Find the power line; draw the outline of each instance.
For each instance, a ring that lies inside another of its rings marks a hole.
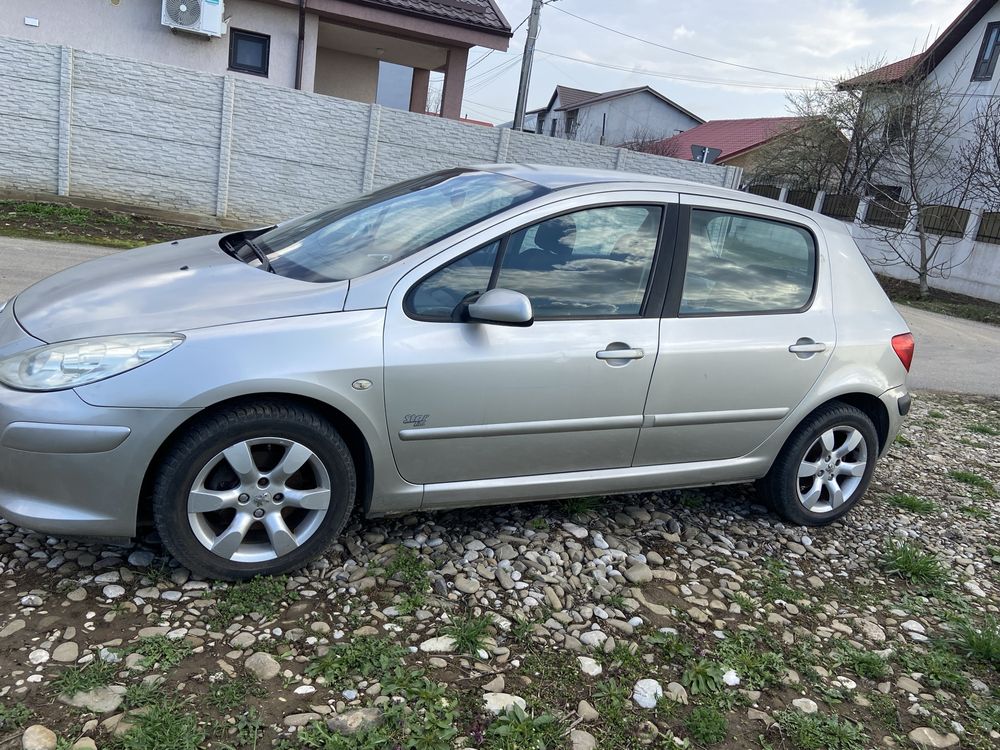
[[[553,9],[594,26],[630,39],[648,44],[676,53],[716,63],[754,71],[826,83],[833,82],[828,79],[819,78],[760,68],[731,62],[675,48],[616,29],[607,26],[592,20],[565,10],[553,4]]]
[[[537,49],[538,53],[548,55],[562,59],[614,70],[640,75],[656,77],[691,82],[750,88],[791,91],[804,91],[809,89],[785,86],[780,84],[769,84],[741,82],[717,79],[710,79],[687,76],[682,76],[663,72],[616,65],[609,63],[604,63]]]
[[[485,60],[485,59],[498,50],[494,49],[491,49],[469,65],[467,71],[472,69]],[[527,22],[530,16],[526,16],[519,24],[512,29],[512,38],[516,31]],[[508,53],[511,50],[507,50]]]

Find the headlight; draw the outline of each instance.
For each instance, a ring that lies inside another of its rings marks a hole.
[[[132,334],[75,340],[30,349],[0,360],[0,382],[12,388],[33,391],[54,391],[86,385],[130,370],[163,355],[184,341],[182,334]]]

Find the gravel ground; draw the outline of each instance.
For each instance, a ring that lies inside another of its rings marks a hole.
[[[750,487],[733,487],[431,514],[356,523],[328,557],[297,575],[230,586],[196,579],[167,558],[153,539],[128,549],[53,538],[1,524],[0,537],[0,749],[121,748],[125,750],[417,748],[781,748],[1000,747],[1000,537],[994,521],[1000,511],[1000,401],[925,395],[917,400],[902,437],[881,464],[868,499],[837,526],[809,530],[789,527],[758,505]]]

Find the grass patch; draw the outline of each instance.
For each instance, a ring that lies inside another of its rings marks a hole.
[[[995,491],[993,483],[989,480],[974,472],[963,470],[953,470],[949,472],[949,477],[968,486],[981,490],[986,493],[992,495]]]
[[[937,506],[933,501],[908,494],[902,493],[889,496],[886,501],[893,506],[911,512],[921,514],[927,514],[937,511]]]
[[[277,577],[258,577],[247,581],[234,584],[221,595],[216,607],[218,613],[213,623],[223,628],[239,617],[244,617],[256,613],[264,620],[272,618],[280,612],[280,606],[283,601],[295,601],[299,598],[297,592],[286,590],[287,578],[283,576]]]
[[[349,642],[334,645],[323,656],[313,659],[306,668],[306,674],[311,677],[322,676],[328,683],[333,684],[348,677],[359,675],[365,679],[387,672],[400,664],[403,657],[409,652],[394,642],[387,639],[374,636],[359,636]]]
[[[486,615],[475,616],[467,612],[460,616],[452,619],[451,623],[443,629],[443,633],[453,638],[460,653],[475,654],[483,647],[484,641],[492,624],[492,618]]]
[[[681,684],[693,695],[712,693],[719,691],[723,685],[723,671],[717,663],[704,658],[696,661],[688,666],[681,675]]]
[[[947,570],[935,555],[924,551],[914,545],[907,542],[896,542],[889,545],[883,557],[882,563],[885,570],[890,574],[921,585],[939,585],[947,579]]]
[[[158,703],[164,700],[164,695],[159,685],[143,682],[139,682],[129,685],[126,689],[123,704],[125,709],[134,709]]]
[[[988,424],[980,423],[973,423],[967,427],[968,431],[993,437],[1000,436],[1000,429]]]
[[[701,745],[716,745],[726,739],[728,726],[726,716],[719,710],[712,706],[700,706],[695,708],[687,718],[685,722],[688,732],[693,739]]]
[[[955,650],[974,661],[989,665],[1000,671],[1000,620],[993,616],[987,615],[982,626],[978,628],[967,622],[958,623],[954,629],[955,637],[949,642]]]
[[[404,547],[386,564],[385,569],[386,576],[403,583],[403,592],[395,605],[398,612],[403,615],[408,615],[426,606],[426,594],[431,590],[431,583],[428,573],[431,569],[430,565],[422,560],[413,550]]]
[[[715,655],[722,667],[735,670],[741,681],[741,687],[748,689],[761,689],[779,682],[785,671],[785,659],[782,653],[774,648],[775,644],[769,642],[770,637],[763,637],[750,632],[742,631],[722,641]]]
[[[380,675],[384,694],[399,695],[406,703],[393,702],[383,712],[383,720],[379,725],[370,727],[352,735],[346,735],[328,728],[324,721],[316,722],[300,730],[293,741],[280,741],[274,744],[275,750],[290,750],[294,748],[306,748],[318,750],[345,750],[406,748],[416,750],[425,748],[432,750],[450,748],[458,733],[455,726],[457,716],[456,703],[449,689],[427,679],[420,670],[397,667],[390,675]],[[509,746],[494,745],[487,747],[504,748]],[[521,745],[527,750],[531,745]]]
[[[857,648],[846,642],[840,641],[837,646],[836,660],[840,664],[847,667],[860,677],[875,680],[879,679],[888,674],[889,668],[888,662],[878,654]]]
[[[862,750],[868,745],[868,737],[862,725],[833,716],[807,715],[794,711],[783,711],[778,716],[778,723],[782,732],[792,745],[799,750]]]
[[[144,668],[150,668],[156,665],[162,670],[166,670],[178,664],[186,657],[192,653],[192,646],[184,639],[171,639],[166,636],[160,635],[142,639],[130,649],[130,653],[136,653],[142,656],[139,665]]]
[[[163,698],[154,704],[147,705],[141,713],[131,715],[128,720],[132,725],[128,731],[110,742],[110,747],[114,750],[178,750],[198,750],[207,737],[199,726],[197,717],[190,707],[182,702]]]
[[[969,504],[960,507],[959,511],[971,517],[981,520],[987,520],[993,517],[991,513],[977,505]]]
[[[51,684],[60,693],[68,695],[89,691],[99,687],[107,686],[113,682],[121,666],[102,660],[97,659],[82,666],[69,667],[61,672]]]
[[[19,703],[10,704],[6,703],[0,703],[0,730],[10,731],[20,729],[33,717],[33,711],[23,704]]]
[[[570,516],[596,510],[600,505],[600,498],[592,496],[586,497],[564,499],[559,501],[559,508],[562,513]]]
[[[943,419],[947,417],[946,413],[936,410],[931,410],[928,412],[928,416],[934,419]]]
[[[236,678],[224,678],[223,681],[212,686],[206,698],[207,702],[216,709],[230,710],[240,706],[256,702],[254,699],[261,698],[267,695],[267,689],[258,681],[247,675],[242,675]]]
[[[918,651],[914,649],[903,651],[898,655],[900,663],[906,671],[923,673],[920,682],[926,687],[962,690],[967,686],[967,680],[962,673],[963,661],[957,654],[945,649],[941,644],[937,644],[925,651]]]
[[[515,705],[502,714],[487,727],[484,748],[488,750],[545,750],[562,746],[563,725],[552,714],[544,713],[533,716]]]
[[[914,443],[903,435],[899,433],[894,440],[894,443],[899,445],[903,447],[912,447]]]
[[[919,287],[914,283],[877,274],[878,281],[892,301],[920,309],[960,318],[993,324],[1000,325],[1000,304],[942,290],[932,289],[929,297],[921,297]]]

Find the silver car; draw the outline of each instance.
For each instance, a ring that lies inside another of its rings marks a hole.
[[[295,569],[320,555],[338,537],[355,505],[369,516],[487,504],[753,481],[778,513],[795,524],[826,524],[858,503],[910,404],[906,381],[914,342],[840,221],[735,191],[626,173],[506,165],[441,171],[271,227],[184,240],[116,254],[51,276],[7,303],[0,317],[0,513],[9,520],[47,533],[129,537],[151,523],[176,559],[203,576],[237,579]]]

